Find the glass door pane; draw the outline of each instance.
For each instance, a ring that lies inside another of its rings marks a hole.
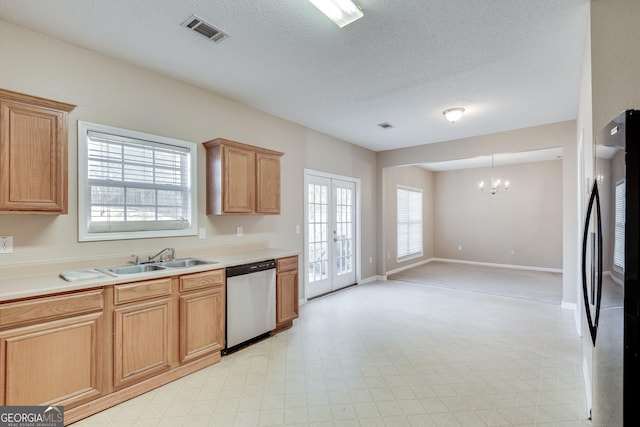
[[[334,268],[333,272],[334,276],[332,289],[338,289],[355,283],[354,253],[355,223],[354,200],[355,202],[355,187],[354,183],[334,179],[332,183],[334,199],[334,239],[335,247]]]
[[[319,281],[327,279],[328,275],[329,250],[328,233],[328,192],[327,186],[320,184],[309,184],[308,189],[308,210],[309,214],[308,225],[309,283],[313,283]]]

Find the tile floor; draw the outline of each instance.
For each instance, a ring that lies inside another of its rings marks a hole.
[[[388,281],[356,286],[312,301],[301,307],[301,314],[290,330],[228,356],[217,364],[78,422],[74,426],[350,426],[588,426],[581,362],[581,340],[576,336],[573,313],[556,305],[498,296],[493,296],[402,282]]]

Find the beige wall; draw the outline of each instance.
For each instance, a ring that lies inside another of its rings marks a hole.
[[[18,263],[31,263],[102,256],[122,255],[125,261],[131,253],[148,255],[168,246],[175,247],[179,257],[181,249],[260,242],[266,242],[273,247],[302,251],[303,235],[295,233],[295,225],[303,225],[303,173],[304,167],[361,179],[363,221],[361,225],[362,247],[362,278],[375,275],[375,265],[367,261],[374,256],[377,243],[376,222],[376,157],[375,153],[250,108],[220,96],[172,79],[0,21],[0,51],[3,57],[0,72],[0,86],[6,89],[75,104],[79,106],[70,114],[69,157],[69,214],[60,216],[0,215],[0,235],[14,235],[14,254],[0,255],[0,266]],[[199,143],[206,140],[221,137],[282,151],[282,214],[275,216],[243,216],[217,217],[205,215],[204,180],[205,173],[204,150],[201,145],[198,154],[198,183],[199,187],[198,226],[206,229],[207,239],[203,240],[194,237],[77,243],[77,120],[90,121]],[[235,237],[236,224],[244,227],[244,237]]]
[[[640,37],[640,26],[637,21],[640,16],[640,2],[636,0],[591,0],[591,62],[593,117],[593,127],[595,136],[606,124],[623,110],[631,108],[640,108]]]
[[[432,258],[434,254],[434,217],[433,194],[433,173],[422,168],[414,166],[387,168],[383,170],[383,201],[385,221],[384,240],[388,242],[386,255],[387,272],[405,266],[414,264]],[[402,262],[397,262],[397,185],[409,187],[422,190],[423,214],[423,256]]]
[[[562,161],[551,161],[504,166],[500,167],[471,169],[435,173],[434,205],[435,257],[441,258],[562,270]],[[488,181],[492,176],[510,180],[511,188],[505,194],[487,195],[478,191],[478,181],[483,180]]]

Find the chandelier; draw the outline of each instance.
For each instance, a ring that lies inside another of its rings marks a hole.
[[[510,185],[509,181],[502,182],[501,179],[495,178],[493,177],[494,163],[494,156],[492,153],[491,158],[491,178],[489,181],[489,186],[485,186],[485,181],[480,181],[478,185],[481,192],[484,194],[490,195],[501,194],[505,192],[509,189]]]

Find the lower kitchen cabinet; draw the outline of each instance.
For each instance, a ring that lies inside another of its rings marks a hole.
[[[293,319],[298,317],[298,256],[293,256],[289,257],[276,259],[276,331],[282,330],[292,326]]]
[[[0,304],[0,405],[63,405],[68,409],[96,399],[105,393],[105,355],[104,312],[104,290],[93,290],[68,294]]]
[[[65,409],[65,424],[69,424],[220,361],[225,339],[225,268],[214,270],[106,286],[92,289],[0,302],[0,405],[63,405]],[[278,282],[293,291],[291,280],[297,281],[297,260],[295,279],[289,274],[282,275]],[[292,300],[287,297],[286,304],[290,305]]]
[[[180,363],[185,363],[209,354],[220,351],[224,348],[225,332],[225,271],[221,270],[180,276],[180,349],[179,353]]]
[[[115,304],[114,315],[113,388],[123,387],[169,370],[171,366],[172,310],[171,287],[171,278],[114,286],[114,296]]]

